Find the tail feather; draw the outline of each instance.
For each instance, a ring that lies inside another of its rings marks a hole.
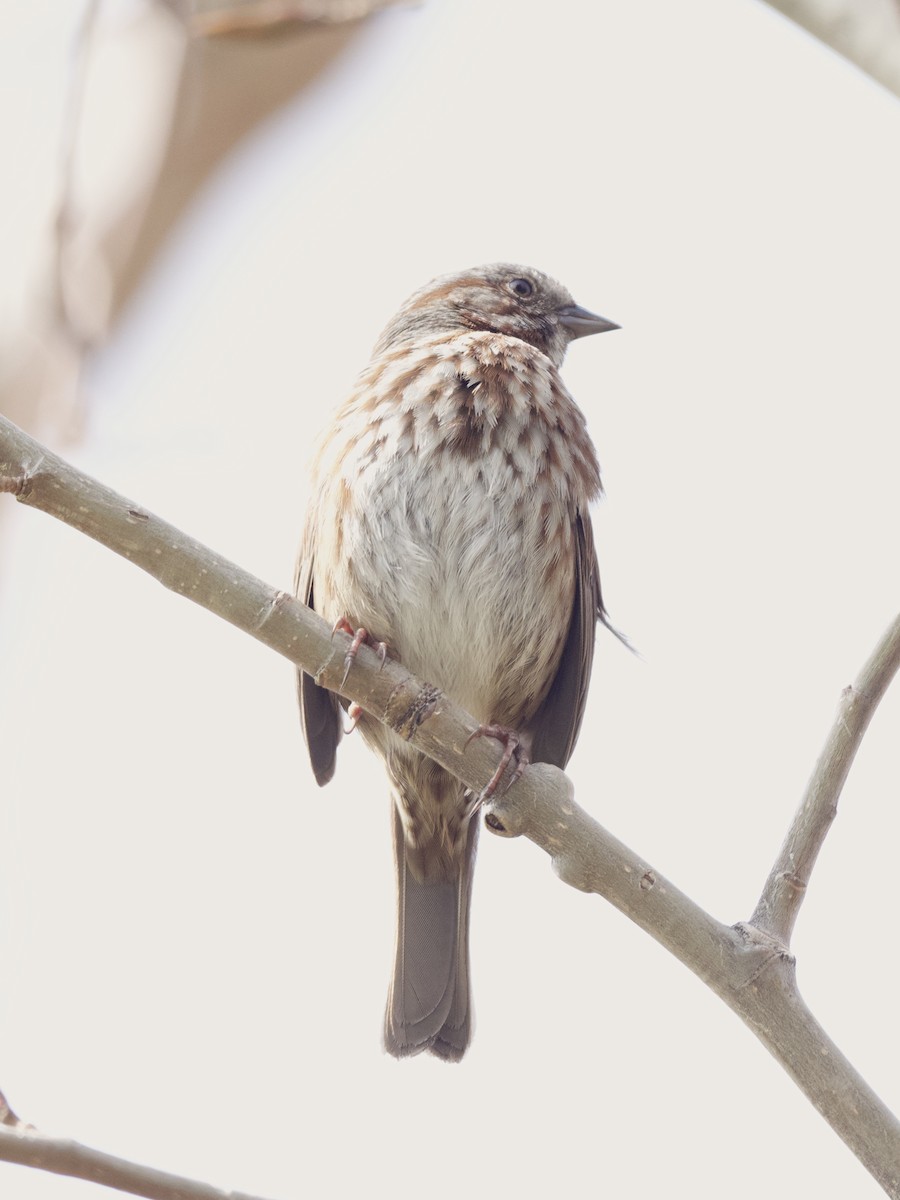
[[[470,821],[464,855],[460,856],[458,877],[429,883],[418,880],[411,869],[401,823],[396,806],[392,804],[395,854],[398,883],[398,928],[394,971],[386,1010],[384,1036],[386,1051],[401,1058],[427,1050],[445,1060],[458,1061],[463,1055],[471,1037],[472,1013],[469,984],[468,928],[472,873],[478,826],[477,819]]]

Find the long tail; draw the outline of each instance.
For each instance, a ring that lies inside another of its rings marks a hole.
[[[398,921],[395,966],[385,1014],[384,1040],[386,1051],[399,1058],[426,1050],[446,1060],[457,1061],[463,1057],[471,1036],[472,1014],[469,981],[468,925],[474,860],[479,821],[476,817],[469,821],[465,853],[460,857],[458,877],[426,884],[416,879],[409,865],[403,830],[396,806],[392,803],[395,856],[398,885]]]

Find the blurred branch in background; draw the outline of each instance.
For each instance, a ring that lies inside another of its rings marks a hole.
[[[900,3],[896,0],[767,0],[772,6],[843,56],[895,94],[900,95]]]
[[[193,32],[205,36],[241,33],[277,32],[315,23],[336,24],[359,20],[378,10],[398,2],[398,0],[192,0],[190,21]]]
[[[27,134],[28,151],[44,170],[19,172],[20,208],[31,214],[30,229],[16,231],[14,268],[6,273],[3,324],[0,330],[0,409],[27,427],[54,434],[78,432],[78,378],[85,353],[106,340],[170,232],[201,187],[231,150],[262,120],[309,85],[351,42],[362,18],[396,0],[308,0],[304,2],[193,0],[187,5],[144,0],[126,7],[90,0],[67,31],[73,42],[69,86],[40,146]]]
[[[158,249],[198,189],[238,142],[265,118],[304,89],[345,50],[359,29],[358,20],[392,5],[397,0],[306,0],[303,4],[270,0],[236,0],[232,2],[193,0],[189,22],[189,38],[170,133],[131,253],[123,263],[113,307],[113,320],[138,285]],[[241,33],[240,37],[214,36]]]

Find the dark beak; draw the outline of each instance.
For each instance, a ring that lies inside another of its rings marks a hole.
[[[593,313],[578,305],[573,304],[558,310],[560,322],[568,331],[572,339],[592,334],[615,330],[621,328],[617,324]]]

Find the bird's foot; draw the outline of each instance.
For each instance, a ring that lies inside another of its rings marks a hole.
[[[341,617],[333,625],[332,634],[339,632],[347,633],[352,639],[344,658],[344,664],[345,668],[341,683],[341,688],[345,685],[351,668],[357,656],[360,646],[365,644],[375,651],[379,656],[382,668],[386,660],[388,652],[387,644],[382,641],[376,641],[364,627],[354,628],[345,617]],[[354,715],[351,710],[351,717],[354,727],[359,718],[359,714]]]
[[[514,762],[514,767],[500,794],[505,793],[520,777],[530,762],[529,749],[520,733],[512,728],[496,724],[483,724],[467,738],[466,747],[475,739],[481,737],[489,737],[501,742],[504,748],[501,759],[493,775],[478,797],[476,806],[491,798],[496,792],[510,764]]]

